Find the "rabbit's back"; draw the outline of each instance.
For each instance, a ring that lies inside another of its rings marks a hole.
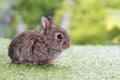
[[[40,58],[40,60],[44,59],[43,60],[47,57],[44,55],[48,53],[47,50],[48,49],[44,41],[44,39],[42,35],[41,36],[41,32],[32,30],[28,31],[27,31],[15,37],[12,41],[9,47],[9,49],[8,53],[13,62],[16,62],[17,64],[17,60],[19,64],[21,60],[22,63],[22,61],[26,63],[27,61],[30,62],[30,61],[34,63],[39,64],[36,62],[38,59],[38,62]]]

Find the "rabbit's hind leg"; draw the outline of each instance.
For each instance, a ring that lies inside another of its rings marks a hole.
[[[26,60],[15,60],[17,61],[12,61],[12,63],[18,64],[22,64],[31,65],[35,65],[37,64],[32,61]]]

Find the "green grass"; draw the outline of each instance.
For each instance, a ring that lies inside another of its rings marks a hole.
[[[64,51],[62,55],[58,60],[56,63],[56,66],[52,67],[44,66],[33,66],[23,65],[11,64],[11,60],[9,58],[7,54],[8,45],[10,41],[11,40],[4,39],[0,39],[0,80],[120,80],[120,46],[82,46],[70,46],[72,47],[65,51]]]

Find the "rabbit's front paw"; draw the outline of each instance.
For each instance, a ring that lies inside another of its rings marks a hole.
[[[51,63],[49,63],[45,65],[49,66],[55,66],[55,64]]]

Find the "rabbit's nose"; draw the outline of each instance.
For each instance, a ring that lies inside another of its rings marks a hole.
[[[65,45],[65,41],[64,40],[63,45]]]
[[[63,43],[63,44],[62,48],[65,49],[69,48],[70,46],[70,42],[65,40]]]

